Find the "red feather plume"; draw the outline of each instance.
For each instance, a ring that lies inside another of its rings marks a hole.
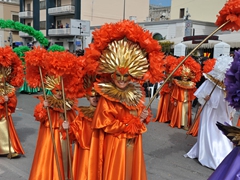
[[[34,49],[25,53],[26,69],[26,80],[29,86],[33,88],[40,87],[42,87],[41,79],[39,69],[39,67],[41,67],[43,78],[47,73],[47,71],[45,66],[45,62],[48,52],[43,48],[39,47],[35,47]]]
[[[20,87],[23,83],[24,72],[23,71],[22,61],[19,58],[13,51],[11,47],[7,46],[5,47],[1,47],[0,50],[0,65],[4,67],[11,67],[11,74],[7,77],[6,78],[6,82],[7,82],[13,86],[18,87]]]
[[[238,31],[240,28],[240,0],[228,0],[225,4],[223,8],[219,11],[219,15],[217,15],[217,19],[215,24],[218,26],[220,26],[226,22],[230,20],[230,22],[225,25],[221,30],[225,30]]]

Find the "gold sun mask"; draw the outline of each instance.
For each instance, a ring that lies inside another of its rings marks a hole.
[[[121,74],[119,78],[125,78],[124,75],[128,74],[132,77],[134,78],[141,79],[143,76],[148,70],[149,62],[148,64],[147,57],[147,53],[142,49],[140,47],[137,43],[134,43],[125,39],[123,39],[118,41],[114,41],[108,45],[107,49],[104,50],[100,58],[100,63],[98,71],[100,73],[107,73],[112,74],[121,69],[128,69],[126,70],[128,71],[123,74],[120,70],[120,74]]]

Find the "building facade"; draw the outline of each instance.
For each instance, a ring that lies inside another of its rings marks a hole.
[[[171,19],[181,19],[186,18],[187,15],[191,15],[187,17],[189,17],[194,20],[202,21],[207,22],[215,22],[217,18],[216,16],[218,13],[222,8],[226,2],[228,0],[196,0],[192,1],[186,0],[171,0]]]
[[[166,7],[155,5],[150,5],[149,8],[149,21],[158,21],[167,20],[171,19],[170,14],[171,16],[170,12],[171,8],[170,6]]]
[[[71,28],[70,19],[75,19],[82,20],[90,22],[90,26],[94,26],[101,25],[107,23],[116,22],[123,19],[131,19],[137,22],[141,22],[145,21],[149,15],[149,0],[104,0],[104,2],[99,0],[31,0],[20,0],[20,9],[19,16],[22,23],[34,27],[34,29],[39,30],[48,38],[51,44],[57,44],[63,46],[71,51],[73,51],[79,48],[82,48],[86,46],[84,41],[86,37],[80,36],[74,36],[71,32]],[[35,40],[27,34],[19,32],[19,36],[22,37],[25,44],[31,43]]]
[[[8,20],[19,21],[19,17],[18,12],[19,14],[19,0],[0,0],[0,19]],[[17,31],[10,29],[0,29],[0,47],[2,46],[11,45],[11,43],[21,41],[21,39],[18,35],[18,31]]]

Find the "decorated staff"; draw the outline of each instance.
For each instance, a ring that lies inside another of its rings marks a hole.
[[[11,115],[15,110],[17,103],[17,98],[15,92],[15,88],[13,87],[18,87],[22,85],[23,81],[23,67],[21,61],[16,54],[12,51],[11,47],[7,46],[0,49],[0,113],[1,117],[0,122],[0,135],[1,139],[0,144],[0,155],[7,155],[9,159],[20,156],[18,154],[24,154],[24,151],[20,143],[17,133],[15,129]]]
[[[194,52],[207,40],[218,31],[221,29],[222,31],[226,30],[237,31],[240,29],[240,19],[239,21],[240,14],[240,10],[239,3],[240,5],[240,0],[228,0],[225,4],[223,8],[219,11],[219,15],[217,15],[216,25],[219,27],[215,30],[209,35],[190,52],[179,64],[166,79],[160,88],[159,88],[151,99],[147,106],[148,109],[155,98],[162,88],[175,72],[193,52]]]
[[[82,61],[78,59],[70,53],[64,51],[62,52],[54,51],[56,52],[48,52],[40,47],[33,50],[33,51],[26,53],[26,61],[27,73],[26,77],[29,84],[34,87],[38,86],[42,86],[45,94],[45,88],[51,91],[53,95],[38,96],[40,103],[36,106],[34,114],[36,120],[40,121],[40,126],[38,139],[35,154],[29,179],[64,179],[68,178],[72,179],[71,166],[71,148],[68,137],[66,141],[63,137],[65,137],[64,133],[68,134],[62,128],[62,123],[67,120],[71,122],[75,118],[76,114],[75,111],[77,107],[77,102],[76,97],[80,97],[83,93],[80,89],[82,81],[81,77]],[[44,174],[42,168],[46,169]],[[66,92],[66,98],[64,97]],[[47,152],[48,156],[45,156]]]

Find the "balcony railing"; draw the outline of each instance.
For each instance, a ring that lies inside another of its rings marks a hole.
[[[0,0],[2,2],[6,2],[19,4],[21,2],[18,0]]]
[[[19,12],[19,18],[28,19],[34,18],[33,17],[33,12],[31,11],[26,11],[22,12]]]
[[[75,7],[70,5],[65,6],[57,7],[53,8],[49,8],[48,11],[49,15],[61,15],[70,14],[74,14],[75,12]]]
[[[22,37],[31,37],[29,34],[19,31],[19,36]]]
[[[68,35],[66,36],[70,35],[70,28],[63,28],[59,29],[49,29],[48,31],[48,35],[51,36],[64,36]]]

